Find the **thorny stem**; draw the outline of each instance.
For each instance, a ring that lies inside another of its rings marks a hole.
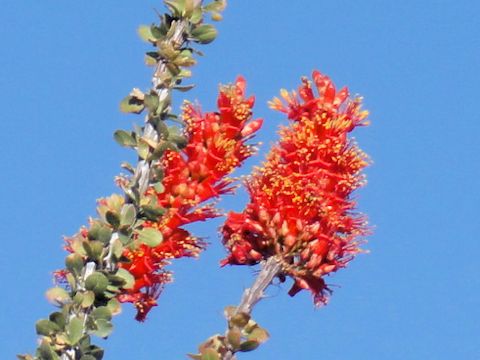
[[[261,270],[252,286],[244,291],[242,297],[241,301],[237,308],[235,313],[245,313],[250,315],[254,307],[264,296],[265,291],[272,282],[275,277],[281,272],[282,268],[281,262],[276,257],[272,256],[261,263]],[[224,356],[222,360],[237,360],[234,351],[229,350]]]
[[[147,189],[149,183],[151,162],[144,160],[140,160],[133,175],[134,182],[139,194],[143,194]],[[156,67],[152,79],[153,88],[157,90],[159,99],[161,101],[168,97],[173,90],[163,84],[162,77],[166,72],[167,70],[165,61],[159,61]],[[175,24],[175,30],[168,41],[172,44],[174,48],[180,48],[185,41],[184,36],[185,29],[187,25],[187,20],[181,20]],[[153,125],[148,122],[148,114],[145,121],[144,136],[147,138],[158,142],[158,134]]]
[[[131,189],[139,194],[144,194],[149,185],[152,161],[143,160],[139,160],[134,173],[132,177],[134,184]],[[167,72],[166,62],[159,60],[152,77],[152,84],[154,89],[157,90],[160,102],[171,95],[172,89],[165,85],[162,80],[162,76]],[[181,48],[185,42],[184,35],[188,20],[179,20],[176,24],[172,24],[176,29],[168,41],[172,44],[174,48]],[[111,258],[112,250],[111,245],[118,236],[117,232],[113,232],[110,243],[105,250],[108,252],[106,259],[106,270],[114,272],[117,266],[111,263]],[[148,122],[148,114],[145,119],[144,136],[158,142],[158,133],[152,124]],[[82,277],[82,283],[84,283],[88,276],[100,268],[93,262],[88,262],[84,273]],[[92,308],[88,308],[74,311],[72,309],[69,314],[70,319],[76,316],[84,317],[86,319]],[[61,360],[70,360],[78,358],[77,353],[75,348],[65,351],[61,356]],[[128,201],[128,196],[125,197]]]

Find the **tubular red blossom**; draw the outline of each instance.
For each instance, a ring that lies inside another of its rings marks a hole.
[[[261,119],[251,120],[254,97],[245,98],[245,80],[240,76],[233,85],[222,87],[218,99],[219,112],[202,114],[198,108],[187,102],[183,108],[183,119],[186,124],[185,135],[188,143],[180,152],[167,150],[160,161],[164,176],[162,183],[164,188],[161,192],[150,186],[145,195],[156,200],[158,205],[167,211],[156,221],[146,221],[142,228],[155,228],[163,234],[163,243],[153,248],[143,245],[127,251],[123,254],[130,260],[120,265],[135,277],[135,286],[118,297],[120,301],[133,303],[138,309],[137,320],[143,321],[151,308],[156,305],[156,300],[166,283],[171,282],[171,273],[164,269],[171,259],[185,257],[196,257],[205,246],[204,242],[194,237],[181,226],[219,216],[218,212],[211,204],[201,205],[208,201],[233,190],[232,180],[227,176],[247,158],[252,155],[255,149],[246,143],[260,127],[262,123]]]
[[[272,149],[263,167],[256,169],[246,185],[250,195],[250,201],[242,213],[230,212],[223,227],[223,242],[229,253],[221,265],[252,265],[274,255],[283,263],[283,272],[294,279],[294,284],[289,293],[291,297],[303,289],[311,290],[316,305],[325,304],[329,291],[323,277],[343,267],[359,252],[358,238],[368,233],[366,218],[355,211],[355,204],[351,196],[352,192],[366,182],[361,170],[368,164],[368,158],[347,135],[357,126],[366,125],[367,111],[361,111],[361,98],[350,100],[347,87],[337,92],[329,78],[316,71],[313,74],[313,83],[319,95],[315,95],[311,82],[304,78],[298,92],[281,91],[282,100],[276,98],[269,104],[272,108],[285,113],[292,122],[289,127],[280,129],[280,141]]]

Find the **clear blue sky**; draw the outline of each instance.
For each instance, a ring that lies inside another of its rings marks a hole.
[[[358,193],[361,209],[368,214],[376,229],[367,247],[372,253],[359,256],[351,265],[328,280],[337,285],[329,306],[314,311],[309,294],[287,297],[287,285],[270,289],[270,296],[255,309],[255,318],[271,332],[272,338],[260,349],[239,359],[406,360],[480,359],[480,285],[478,205],[480,201],[479,131],[480,29],[478,1],[457,0],[285,1],[231,0],[216,43],[204,48],[206,55],[194,70],[197,89],[186,96],[200,101],[206,111],[214,108],[217,83],[228,82],[243,73],[257,97],[256,115],[266,120],[258,139],[264,142],[260,156],[249,162],[243,173],[262,158],[283,118],[267,109],[266,103],[282,87],[295,88],[299,77],[318,69],[365,97],[366,107],[371,110],[372,126],[358,130],[357,140],[375,161],[368,171],[369,185]],[[119,163],[133,156],[112,141],[114,129],[130,127],[135,118],[119,114],[118,103],[133,87],[148,88],[151,71],[142,64],[145,46],[136,36],[137,25],[155,21],[154,7],[161,8],[160,1],[3,1],[0,12],[1,55],[0,78],[1,141],[0,270],[3,291],[0,300],[0,357],[12,360],[16,353],[34,350],[34,322],[53,310],[42,295],[51,284],[51,271],[63,266],[62,235],[74,234],[94,211],[95,199],[116,191],[112,179],[119,171]],[[115,321],[115,331],[108,341],[98,341],[107,349],[105,359],[181,359],[211,334],[223,331],[222,307],[237,303],[243,289],[251,283],[252,269],[242,267],[218,269],[218,261],[225,255],[216,235],[218,221],[195,227],[195,234],[209,237],[211,246],[198,261],[186,259],[173,264],[177,282],[168,286],[146,324],[135,323],[129,305]],[[244,194],[221,204],[226,209],[240,209],[246,200]]]

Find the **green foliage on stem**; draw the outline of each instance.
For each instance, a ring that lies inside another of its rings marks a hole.
[[[103,358],[103,350],[90,342],[92,334],[105,339],[111,334],[113,327],[111,319],[122,310],[116,297],[121,292],[132,288],[135,280],[132,274],[120,267],[119,263],[129,261],[123,255],[126,249],[133,249],[141,244],[153,247],[163,242],[162,232],[152,229],[143,229],[143,223],[148,220],[157,221],[167,212],[157,203],[156,199],[145,192],[145,185],[154,187],[157,192],[163,191],[163,173],[159,160],[167,149],[177,151],[186,145],[186,140],[178,125],[183,123],[172,111],[172,95],[174,91],[186,92],[192,88],[192,84],[183,84],[184,80],[191,77],[191,67],[196,64],[195,56],[203,54],[192,47],[192,43],[206,44],[214,40],[217,34],[213,26],[204,23],[205,14],[209,13],[214,20],[218,20],[226,4],[225,0],[217,0],[205,5],[195,0],[165,0],[169,12],[161,15],[159,24],[139,26],[138,35],[155,48],[145,53],[146,64],[155,67],[152,88],[145,92],[135,88],[120,103],[121,112],[135,114],[146,113],[144,126],[135,125],[133,130],[117,130],[114,134],[115,141],[124,147],[131,148],[137,153],[139,163],[136,167],[124,162],[121,166],[130,173],[130,177],[119,176],[117,182],[125,195],[114,195],[100,200],[97,210],[98,218],[89,220],[89,226],[67,240],[67,249],[70,253],[65,260],[65,269],[56,273],[60,285],[47,291],[47,299],[59,309],[36,323],[36,330],[41,339],[35,355],[17,355],[20,360],[58,360],[62,359],[99,360]],[[207,351],[202,360],[216,359],[211,351]],[[178,126],[167,126],[166,120],[176,121]],[[146,174],[146,182],[141,178]]]
[[[199,346],[199,354],[188,354],[189,357],[195,360],[214,359],[223,359],[238,352],[247,352],[255,350],[263,343],[268,340],[269,336],[268,332],[254,321],[249,314],[243,312],[239,312],[235,306],[229,306],[225,308],[224,313],[228,323],[228,328],[225,335],[215,335],[211,337],[205,342]]]

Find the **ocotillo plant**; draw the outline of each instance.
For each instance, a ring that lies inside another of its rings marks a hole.
[[[184,229],[184,225],[223,215],[208,201],[235,190],[229,174],[255,152],[255,146],[247,144],[261,125],[263,120],[251,118],[255,98],[246,96],[246,81],[239,76],[233,84],[220,87],[217,111],[204,113],[190,102],[184,102],[181,114],[174,114],[171,97],[178,91],[186,92],[193,86],[182,83],[192,75],[190,69],[196,62],[195,55],[201,54],[194,46],[212,42],[217,34],[213,25],[205,23],[206,14],[218,21],[226,5],[225,0],[216,0],[207,4],[197,0],[164,0],[169,12],[159,16],[159,23],[138,28],[140,37],[154,47],[144,55],[146,64],[153,67],[152,87],[148,90],[133,89],[119,106],[126,113],[145,114],[143,125],[115,132],[114,138],[122,146],[133,149],[139,157],[136,164],[122,163],[129,175],[119,175],[115,180],[122,192],[100,199],[97,208],[98,217],[92,218],[73,236],[66,239],[65,268],[54,272],[58,286],[47,291],[47,298],[59,309],[36,323],[39,345],[35,355],[18,355],[23,360],[97,360],[103,358],[103,349],[91,343],[91,336],[108,337],[112,330],[111,317],[120,311],[121,303],[132,303],[137,311],[136,320],[144,321],[167,283],[172,282],[172,273],[167,268],[172,259],[198,256],[207,244]],[[365,182],[361,172],[369,160],[347,136],[357,126],[366,124],[367,112],[360,109],[360,98],[350,100],[347,88],[337,92],[329,78],[315,71],[312,82],[304,77],[298,93],[282,91],[283,102],[275,97],[269,106],[287,114],[292,124],[280,130],[280,140],[271,150],[263,166],[255,170],[245,183],[251,199],[242,213],[229,213],[221,231],[228,255],[221,265],[261,265],[261,269],[252,287],[246,290],[238,306],[228,306],[225,310],[228,326],[225,333],[211,336],[190,358],[204,360],[236,359],[236,353],[253,350],[268,338],[268,332],[252,320],[252,310],[274,278],[284,281],[289,276],[294,282],[289,294],[293,296],[303,289],[312,291],[315,305],[325,304],[330,291],[325,281],[325,276],[345,266],[359,251],[359,239],[367,233],[365,217],[356,213],[351,193]]]
[[[242,213],[230,212],[222,229],[224,244],[228,252],[227,258],[222,261],[223,265],[250,265],[261,264],[261,270],[252,287],[245,291],[239,305],[225,308],[225,315],[228,321],[228,328],[224,335],[214,335],[199,347],[199,354],[190,357],[202,360],[207,353],[213,359],[235,359],[235,352],[252,351],[268,338],[268,333],[251,319],[252,310],[274,278],[278,277],[283,282],[289,276],[294,282],[289,294],[293,296],[303,289],[311,291],[316,306],[326,304],[330,291],[324,277],[342,268],[360,251],[358,238],[368,234],[367,222],[364,216],[355,212],[355,203],[351,196],[352,192],[366,182],[361,170],[368,164],[368,158],[347,135],[358,126],[367,124],[368,111],[361,111],[361,98],[349,99],[348,89],[344,88],[337,92],[332,82],[327,76],[315,71],[313,75],[313,83],[304,77],[298,93],[282,90],[281,94],[285,103],[276,97],[270,104],[271,108],[286,113],[291,122],[290,126],[281,129],[279,142],[272,147],[263,166],[256,169],[245,183],[251,199]]]

